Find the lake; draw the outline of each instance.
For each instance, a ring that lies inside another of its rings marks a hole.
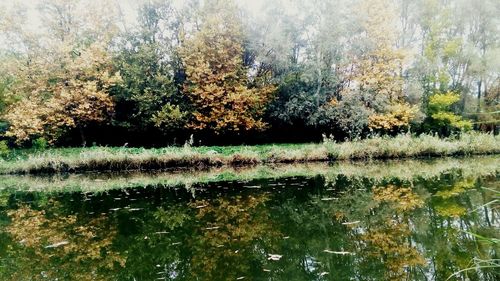
[[[499,227],[500,157],[486,157],[337,163],[332,165],[324,164],[263,166],[201,170],[167,171],[155,173],[94,173],[75,175],[41,176],[0,176],[0,280],[448,280],[500,280],[500,269],[492,267],[499,254]]]

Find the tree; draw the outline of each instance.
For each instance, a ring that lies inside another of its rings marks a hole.
[[[12,85],[15,81],[15,77],[10,73],[8,65],[12,64],[13,58],[9,56],[0,56],[0,64],[4,65],[0,70],[0,117],[3,116],[6,110],[15,100],[9,96],[9,90]],[[8,125],[5,121],[0,118],[0,136],[7,130]]]
[[[119,126],[136,132],[158,131],[164,134],[177,131],[185,126],[188,113],[186,98],[181,95],[178,85],[182,82],[182,68],[177,50],[179,42],[179,31],[181,19],[169,1],[163,2],[156,1],[143,4],[140,10],[138,27],[125,33],[119,46],[120,49],[115,59],[115,67],[120,70],[123,81],[113,95],[116,100],[116,114],[113,122]]]
[[[323,132],[331,132],[335,130],[333,126],[328,124],[334,117],[328,107],[329,101],[339,93],[346,84],[343,78],[343,67],[347,62],[346,52],[351,42],[348,34],[356,23],[344,15],[348,6],[345,1],[329,1],[288,1],[287,5],[279,1],[274,1],[265,6],[265,11],[256,19],[247,24],[247,33],[251,34],[252,41],[248,45],[252,65],[256,68],[255,72],[262,72],[271,71],[271,79],[277,84],[276,97],[267,108],[266,116],[274,130],[292,131],[295,135],[300,134],[301,130],[318,132],[316,138]]]
[[[15,102],[8,107],[4,119],[10,124],[6,136],[14,138],[19,145],[35,137],[44,137],[53,143],[72,129],[79,129],[83,145],[85,141],[84,129],[91,123],[101,123],[109,120],[113,111],[113,102],[109,95],[110,90],[120,78],[116,71],[112,69],[110,53],[108,49],[109,43],[117,29],[114,24],[114,14],[106,4],[94,5],[89,9],[82,9],[83,2],[77,1],[58,0],[58,1],[42,1],[39,10],[45,24],[39,35],[35,37],[24,29],[23,18],[10,20],[14,25],[1,25],[8,33],[14,59],[8,70],[16,80],[8,86],[6,95]]]
[[[498,102],[495,103],[495,91],[498,91],[498,84],[500,80],[500,22],[496,16],[500,10],[500,6],[496,1],[488,0],[473,3],[463,2],[464,17],[466,24],[467,30],[466,34],[468,37],[464,43],[466,51],[465,56],[470,62],[466,72],[469,82],[468,88],[471,93],[476,94],[477,100],[475,111],[477,114],[477,118],[478,127],[484,130],[494,130],[499,123],[498,118]],[[465,111],[472,111],[474,108],[470,108]]]
[[[365,50],[357,50],[353,59],[348,75],[353,84],[350,88],[345,89],[343,95],[365,93],[363,100],[365,106],[375,111],[368,117],[368,127],[373,130],[378,130],[384,132],[390,132],[399,130],[408,126],[410,122],[414,117],[417,110],[404,101],[402,70],[406,52],[396,49],[397,32],[394,26],[396,12],[387,0],[367,0],[362,2],[361,8],[364,13],[362,28],[364,32],[360,39],[365,40]]]
[[[186,73],[186,80],[183,91],[189,98],[194,107],[190,127],[197,130],[209,130],[216,133],[229,132],[235,132],[264,129],[265,124],[261,117],[265,107],[271,96],[274,87],[267,85],[261,85],[258,80],[252,81],[257,85],[253,87],[249,85],[249,74],[242,61],[243,55],[241,25],[234,2],[229,0],[213,0],[206,2],[201,13],[202,27],[191,36],[187,36],[183,41],[180,52]]]
[[[110,58],[103,47],[97,44],[81,51],[67,51],[62,61],[67,67],[58,73],[52,73],[43,80],[36,84],[29,96],[12,105],[6,113],[5,118],[10,124],[6,136],[15,138],[16,142],[20,144],[33,138],[41,136],[46,138],[53,143],[69,129],[76,128],[80,131],[83,146],[86,142],[84,132],[85,127],[90,123],[97,122],[104,122],[109,120],[113,111],[114,104],[108,93],[109,89],[121,78],[111,70]]]
[[[428,118],[425,125],[427,129],[437,132],[443,135],[448,135],[454,131],[466,131],[472,129],[472,123],[467,120],[463,120],[462,117],[456,114],[451,111],[451,106],[459,101],[460,97],[458,94],[451,92],[434,94],[429,98],[428,109]]]

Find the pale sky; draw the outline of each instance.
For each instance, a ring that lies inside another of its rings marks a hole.
[[[0,0],[0,22],[2,15],[9,15],[15,7],[22,7],[22,11],[25,13],[27,20],[23,28],[34,35],[40,32],[40,29],[44,27],[38,7],[43,2],[52,0]],[[112,7],[119,7],[127,29],[131,29],[136,23],[137,19],[137,13],[141,4],[147,1],[157,1],[155,0],[80,0],[84,8],[86,4],[91,5],[97,1],[103,3],[110,2]],[[238,5],[244,10],[248,11],[250,15],[258,18],[266,3],[273,0],[235,0]],[[281,7],[282,7],[293,14],[297,12],[290,4],[291,0],[281,0]],[[0,32],[0,49],[10,49],[13,47],[8,45],[4,37]],[[180,6],[186,1],[182,0],[172,0],[175,7],[176,6]],[[118,26],[123,27],[120,23]]]
[[[0,0],[0,7],[7,7],[7,10],[13,7],[17,4],[21,4],[27,8],[26,12],[29,19],[29,27],[35,30],[42,24],[38,13],[37,6],[44,0]],[[126,20],[132,24],[135,22],[138,8],[140,4],[149,0],[101,0],[106,1],[118,2]],[[254,15],[258,13],[266,0],[235,0],[239,5],[245,9],[253,13]],[[183,0],[173,0],[174,6],[182,5]],[[85,3],[85,0],[81,1]]]

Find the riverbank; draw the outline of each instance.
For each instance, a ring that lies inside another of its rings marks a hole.
[[[442,139],[436,136],[424,135],[419,136],[401,135],[394,137],[376,137],[356,141],[337,143],[329,140],[316,144],[291,144],[247,146],[207,147],[170,147],[155,149],[117,147],[63,148],[57,148],[40,151],[15,151],[0,162],[0,174],[69,173],[91,171],[123,171],[146,170],[159,170],[181,168],[198,168],[283,163],[329,162],[339,160],[380,159],[457,156],[496,154],[500,153],[500,137],[487,134],[470,133],[464,134],[459,138]]]
[[[238,167],[222,167],[199,170],[187,169],[178,169],[171,171],[164,171],[142,172],[138,171],[126,172],[107,172],[72,174],[56,174],[47,176],[33,175],[0,175],[0,191],[5,192],[16,192],[20,191],[39,192],[101,192],[118,189],[157,187],[166,188],[180,188],[189,189],[193,193],[203,190],[203,185],[227,182],[233,182],[235,186],[252,189],[261,187],[247,183],[255,182],[281,180],[296,178],[308,179],[320,176],[328,182],[341,177],[352,182],[369,182],[375,185],[395,181],[412,185],[415,180],[431,180],[445,174],[449,177],[464,177],[462,178],[496,176],[500,171],[500,156],[491,156],[457,157],[449,157],[426,159],[375,160],[371,161],[338,161],[334,163],[317,162],[313,163],[261,165]]]

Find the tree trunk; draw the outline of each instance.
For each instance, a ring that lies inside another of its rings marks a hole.
[[[86,145],[86,141],[83,127],[81,125],[79,128],[80,135],[82,148],[83,147],[87,146]]]
[[[316,107],[319,108],[320,102],[320,94],[322,86],[322,79],[321,60],[321,53],[322,52],[318,51],[317,58],[317,66],[318,76],[317,83],[318,83],[316,91]]]
[[[479,80],[477,84],[478,84],[477,87],[478,87],[477,90],[478,94],[477,103],[477,113],[479,113],[481,108],[481,94],[482,80]]]

